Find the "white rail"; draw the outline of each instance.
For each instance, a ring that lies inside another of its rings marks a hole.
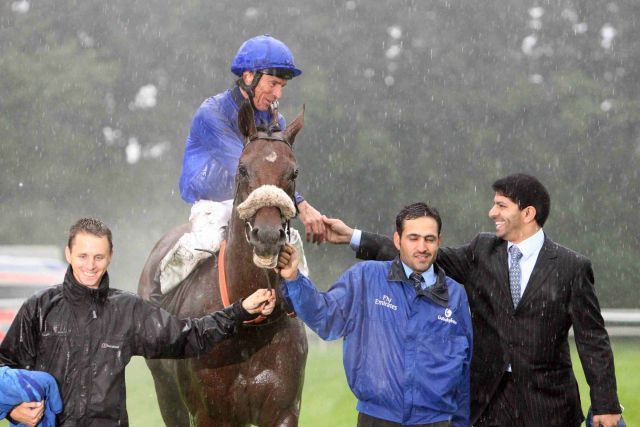
[[[602,309],[602,315],[605,321],[606,328],[610,336],[623,337],[621,336],[634,337],[640,337],[640,309]]]

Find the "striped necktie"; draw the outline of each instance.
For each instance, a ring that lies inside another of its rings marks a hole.
[[[410,280],[417,292],[422,290],[422,284],[424,283],[424,279],[422,275],[415,272],[413,272],[409,277]]]
[[[512,299],[515,308],[518,304],[521,298],[521,268],[519,262],[523,255],[519,249],[516,245],[512,245],[509,249],[510,258],[509,277],[510,287]]]

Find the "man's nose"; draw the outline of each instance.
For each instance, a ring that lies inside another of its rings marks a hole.
[[[496,215],[495,208],[495,206],[494,206],[489,210],[488,215],[491,219],[492,218]]]
[[[273,92],[273,93],[276,98],[276,99],[280,99],[282,95],[283,89],[281,86],[275,86]]]

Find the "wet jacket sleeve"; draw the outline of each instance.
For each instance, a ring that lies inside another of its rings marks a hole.
[[[334,340],[348,335],[352,331],[356,317],[355,309],[360,305],[354,302],[357,298],[357,287],[352,285],[352,271],[348,269],[327,292],[319,292],[314,285],[307,277],[300,273],[296,279],[291,281],[283,281],[283,293],[291,303],[298,317],[321,338],[325,340]]]
[[[456,391],[456,400],[458,408],[452,419],[452,427],[468,427],[470,424],[470,370],[473,351],[473,330],[468,300],[466,295],[463,291],[461,298],[459,312],[462,313],[461,317],[462,323],[469,345],[466,359],[464,360],[463,373],[461,380]]]
[[[0,366],[7,366],[15,368],[31,369],[35,364],[37,353],[36,347],[37,343],[37,337],[39,333],[38,328],[37,305],[35,297],[31,297],[22,305],[17,314],[0,346]]]
[[[373,260],[382,261],[393,260],[398,255],[398,251],[395,246],[392,240],[385,236],[364,231],[362,231],[360,245],[356,253],[356,258],[364,260]]]
[[[590,388],[590,397],[593,414],[613,414],[622,413],[616,391],[617,387],[615,375],[614,360],[607,331],[606,331],[599,304],[595,291],[594,278],[591,262],[581,256],[577,261],[576,271],[571,284],[571,292],[569,309],[574,331],[574,335],[578,352],[585,375]]]
[[[192,357],[208,352],[216,343],[228,338],[235,334],[240,323],[254,317],[243,309],[240,301],[224,309],[198,319],[180,319],[165,310],[146,301],[140,300],[135,311],[135,353],[146,358],[173,358]]]
[[[240,150],[242,142],[236,132],[231,127],[222,113],[201,107],[194,117],[190,131],[185,146],[182,175],[180,181],[180,191],[183,199],[190,203],[203,199],[221,201],[233,198],[235,173],[239,156],[221,156],[221,153],[225,153],[233,149]]]

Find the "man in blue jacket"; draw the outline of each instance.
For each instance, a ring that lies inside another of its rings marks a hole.
[[[343,351],[344,366],[350,388],[357,398],[358,427],[422,426],[437,427],[470,425],[470,365],[472,350],[472,328],[468,301],[463,287],[434,266],[441,240],[441,218],[436,210],[423,203],[417,203],[404,207],[397,216],[394,243],[400,254],[392,261],[368,261],[357,264],[345,272],[327,292],[318,292],[312,282],[297,271],[297,254],[290,245],[281,252],[278,266],[284,281],[283,290],[299,317],[323,339],[330,341],[344,336]]]
[[[190,220],[192,225],[191,232],[182,236],[171,251],[167,253],[160,265],[160,280],[162,293],[166,293],[187,277],[199,261],[210,255],[206,252],[195,250],[201,248],[217,252],[222,238],[222,230],[230,218],[233,201],[235,176],[244,141],[238,128],[238,113],[240,105],[247,99],[253,107],[257,125],[267,127],[276,114],[280,130],[286,127],[285,119],[277,111],[277,104],[288,81],[302,73],[295,65],[292,53],[284,43],[268,35],[261,35],[250,39],[243,43],[232,62],[231,70],[238,78],[233,88],[205,100],[194,115],[190,131],[186,141],[179,187],[183,199],[192,205]],[[324,239],[324,225],[321,215],[297,192],[294,198],[299,210],[301,220],[305,225],[307,241],[321,243]],[[296,230],[292,230],[291,241],[302,251],[302,242]],[[301,269],[307,269],[303,258]]]

